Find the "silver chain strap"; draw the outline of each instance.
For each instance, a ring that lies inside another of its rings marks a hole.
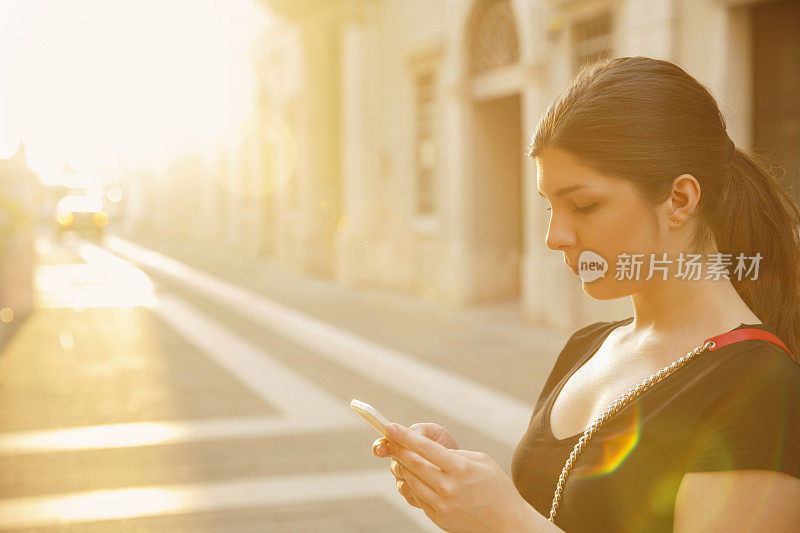
[[[715,341],[708,341],[703,345],[698,346],[679,359],[643,381],[635,387],[630,389],[611,404],[593,423],[583,434],[573,449],[561,472],[554,496],[548,520],[552,523],[556,516],[564,485],[568,475],[574,464],[576,459],[586,445],[606,420],[624,407],[646,390],[658,383],[701,353],[716,346]]]

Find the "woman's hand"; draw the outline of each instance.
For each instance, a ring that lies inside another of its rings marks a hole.
[[[439,425],[434,423],[417,423],[409,427],[409,429],[440,444],[445,447],[451,449],[458,449],[458,445],[454,439],[446,429]],[[396,479],[396,487],[398,491],[406,500],[412,506],[419,508],[421,507],[416,497],[403,476],[402,467],[397,460],[392,459],[390,466],[390,470]],[[382,437],[373,442],[372,449],[373,454],[379,457],[388,457],[387,446],[389,441],[386,437]]]
[[[416,432],[397,424],[390,424],[388,452],[402,467],[403,476],[420,507],[430,519],[445,531],[458,532],[512,531],[517,532],[529,531],[547,519],[540,515],[520,496],[511,480],[494,460],[486,454],[474,451],[450,449]]]

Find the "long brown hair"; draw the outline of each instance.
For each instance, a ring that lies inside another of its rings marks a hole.
[[[606,174],[631,181],[645,202],[656,205],[668,199],[675,176],[688,173],[697,179],[702,191],[696,212],[697,222],[691,245],[692,251],[709,251],[714,239],[720,253],[730,254],[733,266],[740,252],[748,258],[761,254],[757,280],[750,279],[752,272],[740,280],[729,271],[730,281],[744,302],[767,325],[771,327],[797,358],[800,346],[800,212],[797,205],[764,158],[737,149],[727,134],[725,120],[709,90],[672,62],[637,56],[609,59],[584,68],[565,91],[554,100],[540,119],[527,150],[527,155],[536,159],[548,146],[566,152],[583,164]]]

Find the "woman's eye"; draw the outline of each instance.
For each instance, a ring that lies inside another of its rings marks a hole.
[[[598,204],[589,204],[589,205],[581,207],[575,206],[574,211],[576,212],[583,213],[587,213],[592,211],[596,208]],[[549,212],[552,211],[552,207],[549,206],[544,209]]]
[[[598,204],[589,204],[589,205],[581,207],[575,207],[575,211],[578,212],[583,213],[587,213],[593,210]]]

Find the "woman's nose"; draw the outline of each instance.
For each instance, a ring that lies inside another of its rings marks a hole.
[[[550,249],[556,251],[562,250],[568,248],[574,248],[576,245],[576,238],[574,232],[562,223],[558,223],[551,217],[548,227],[546,238],[546,246]]]

